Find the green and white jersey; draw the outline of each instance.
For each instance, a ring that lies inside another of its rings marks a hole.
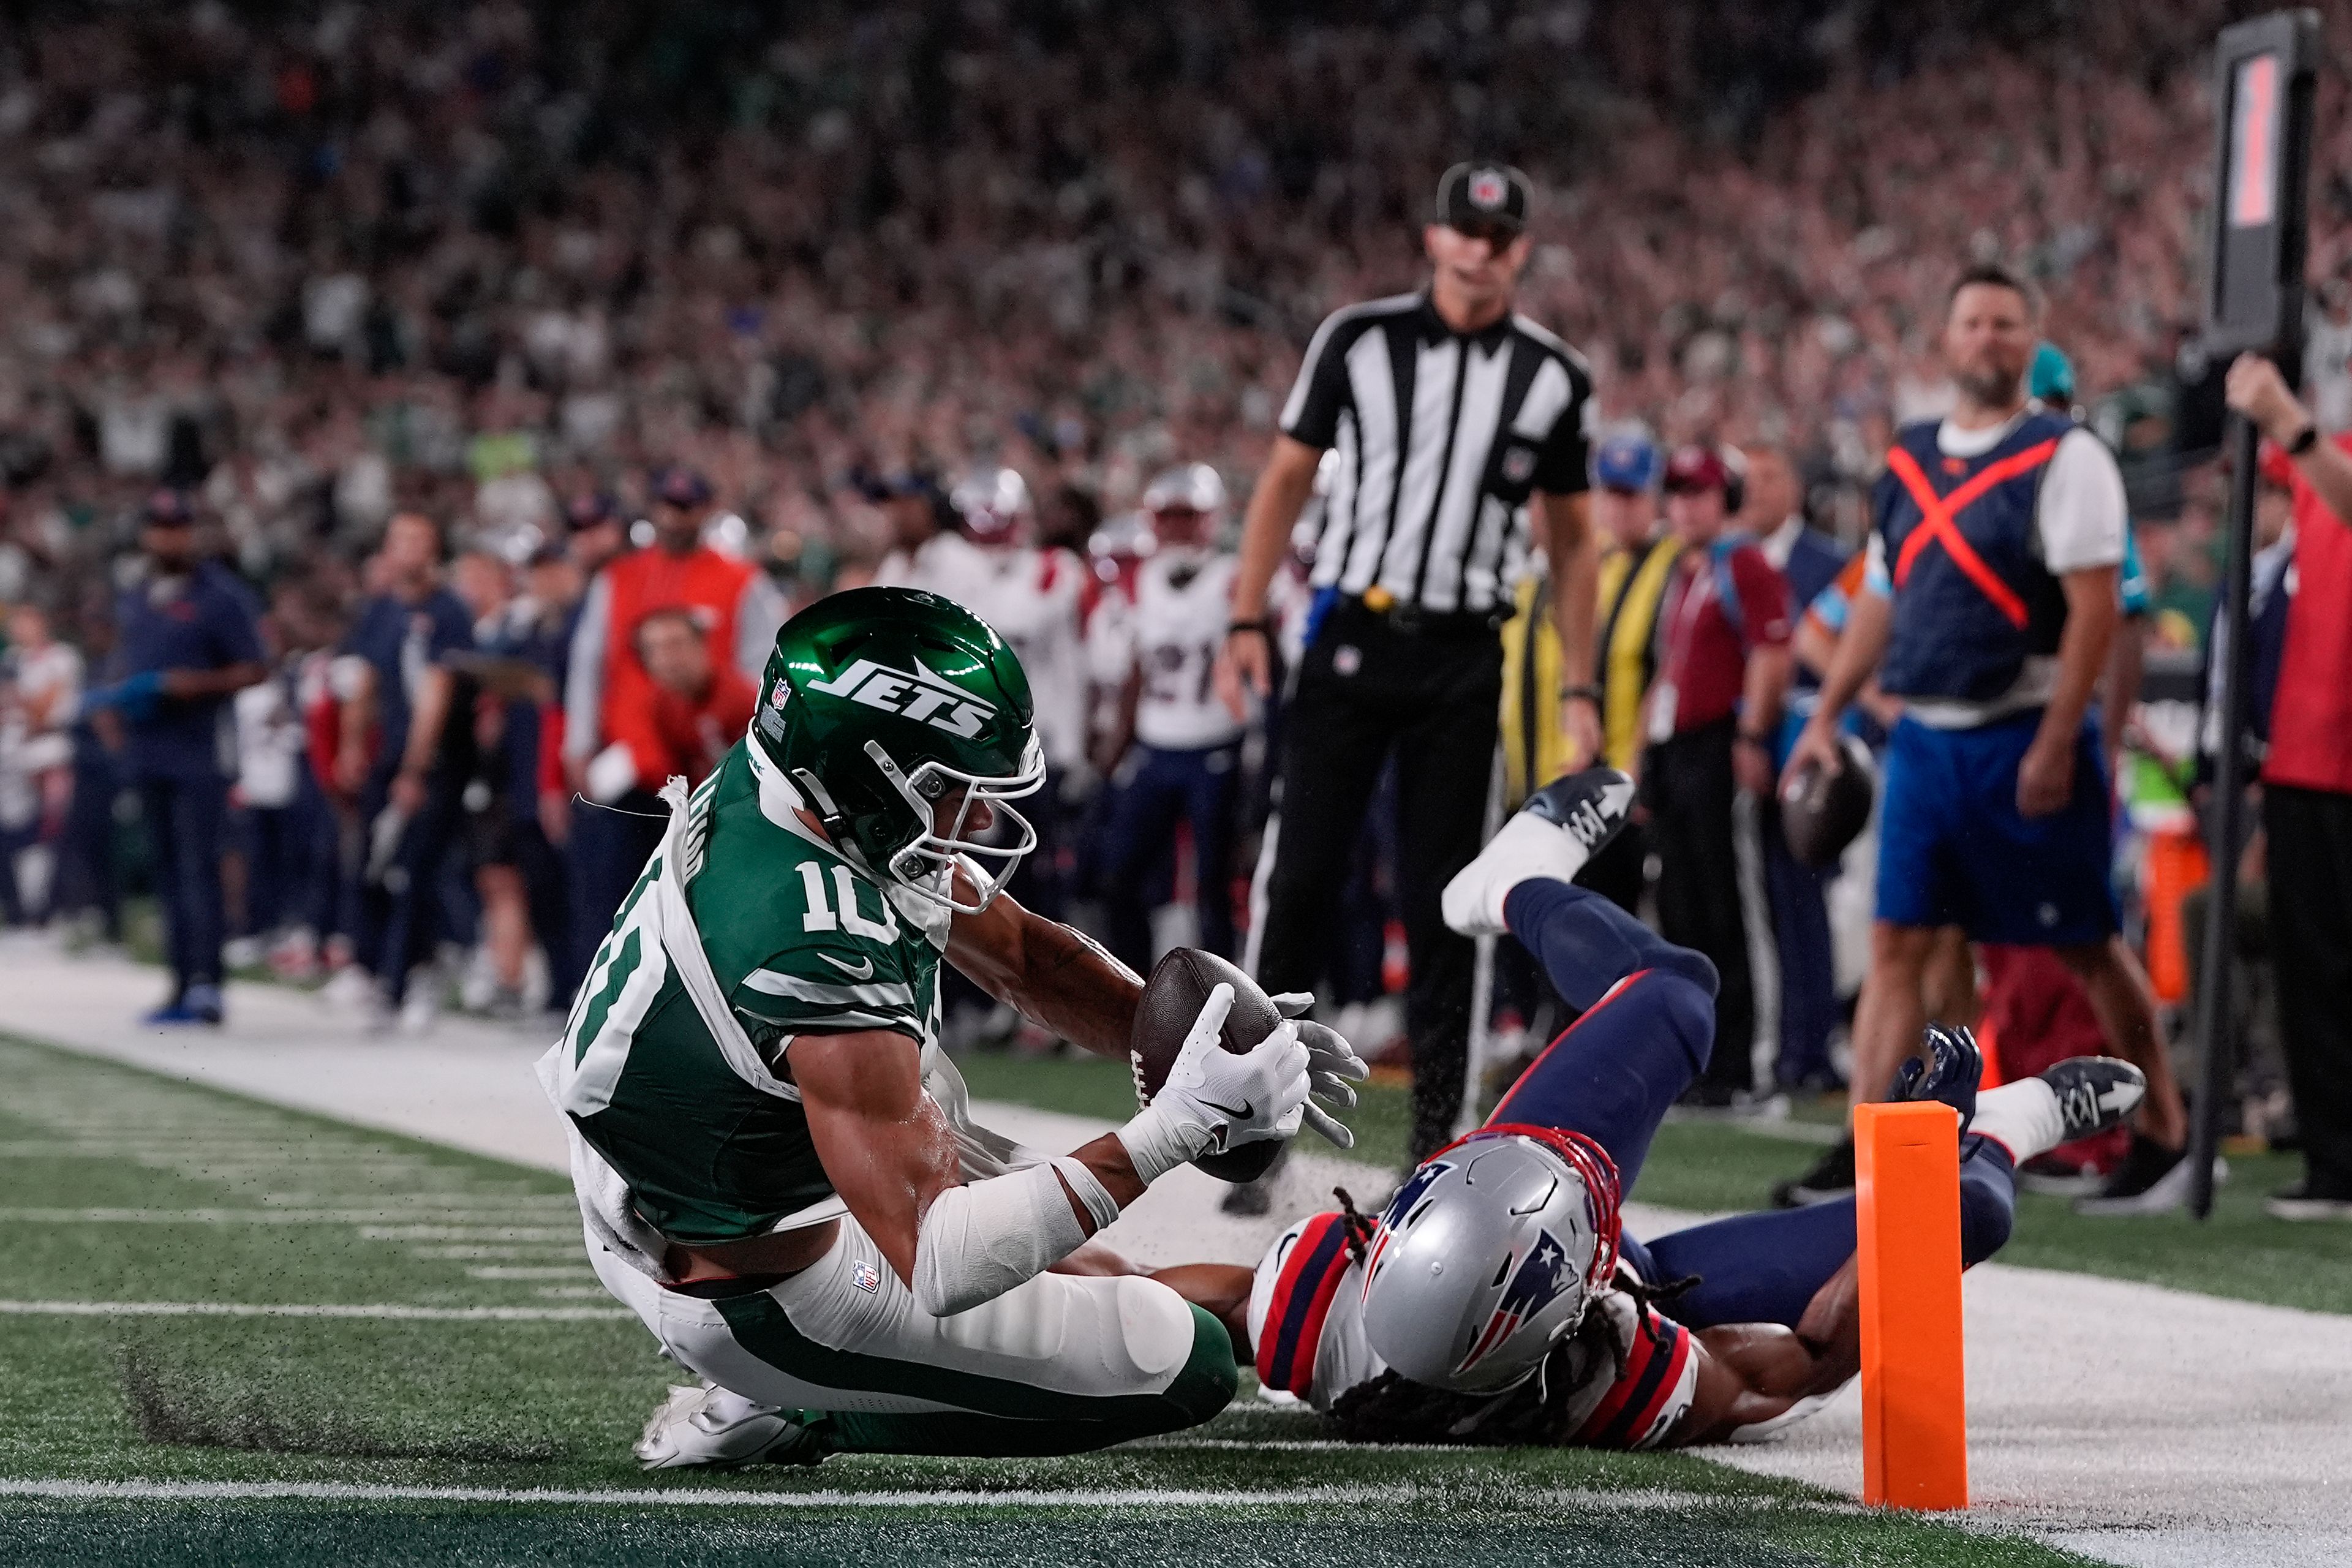
[[[559,1043],[558,1102],[598,1155],[625,1182],[635,1214],[668,1238],[702,1245],[759,1235],[831,1196],[784,1056],[796,1036],[883,1031],[916,1041],[927,1069],[936,1063],[945,913],[909,896],[898,907],[877,883],[794,818],[782,778],[762,777],[741,742],[689,800],[687,819],[649,862],[599,950]],[[677,854],[676,879],[730,1026],[715,1028],[675,954],[696,937],[663,913],[665,860]]]

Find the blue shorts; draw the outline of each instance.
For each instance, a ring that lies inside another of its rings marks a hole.
[[[1972,940],[2030,946],[2071,946],[2101,943],[2120,929],[2110,874],[2110,792],[2095,726],[2087,718],[2077,739],[2073,797],[2061,811],[2031,820],[2019,814],[2015,796],[2019,766],[2042,721],[2036,709],[1973,730],[1937,730],[1906,718],[1895,726],[1885,761],[1875,911],[1879,921],[1918,929],[1959,924]]]

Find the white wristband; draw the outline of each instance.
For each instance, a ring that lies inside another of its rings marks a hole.
[[[1211,1130],[1196,1122],[1177,1120],[1164,1102],[1157,1101],[1142,1110],[1116,1132],[1139,1178],[1148,1185],[1165,1173],[1195,1158],[1208,1147]]]
[[[1065,1155],[1054,1159],[1049,1163],[1087,1209],[1097,1232],[1112,1224],[1120,1213],[1119,1205],[1089,1167],[1074,1156]]]

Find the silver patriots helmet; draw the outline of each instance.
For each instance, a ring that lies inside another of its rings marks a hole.
[[[1407,1180],[1377,1226],[1367,1250],[1362,1320],[1369,1343],[1389,1366],[1412,1382],[1456,1393],[1488,1393],[1513,1386],[1534,1373],[1550,1348],[1575,1329],[1595,1294],[1612,1277],[1618,1254],[1620,1185],[1613,1163],[1602,1149],[1579,1134],[1529,1125],[1496,1124],[1479,1130],[1437,1152]]]

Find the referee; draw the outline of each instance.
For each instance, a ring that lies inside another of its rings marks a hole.
[[[1276,812],[1266,831],[1249,953],[1256,978],[1271,992],[1309,990],[1320,976],[1369,795],[1391,752],[1398,766],[1401,903],[1411,958],[1406,1015],[1414,1067],[1412,1162],[1448,1140],[1463,1095],[1474,947],[1441,923],[1440,889],[1480,847],[1496,737],[1502,672],[1498,628],[1513,611],[1510,579],[1526,555],[1529,513],[1540,521],[1566,664],[1566,731],[1576,760],[1596,755],[1600,735],[1591,675],[1596,564],[1588,544],[1588,442],[1592,416],[1591,375],[1580,355],[1510,308],[1528,255],[1528,181],[1516,168],[1468,162],[1445,172],[1423,242],[1433,271],[1424,290],[1345,308],[1321,323],[1308,348],[1246,516],[1226,652],[1235,673],[1264,697],[1271,685],[1266,592],[1327,449],[1337,455],[1315,557],[1306,646],[1285,723]]]

